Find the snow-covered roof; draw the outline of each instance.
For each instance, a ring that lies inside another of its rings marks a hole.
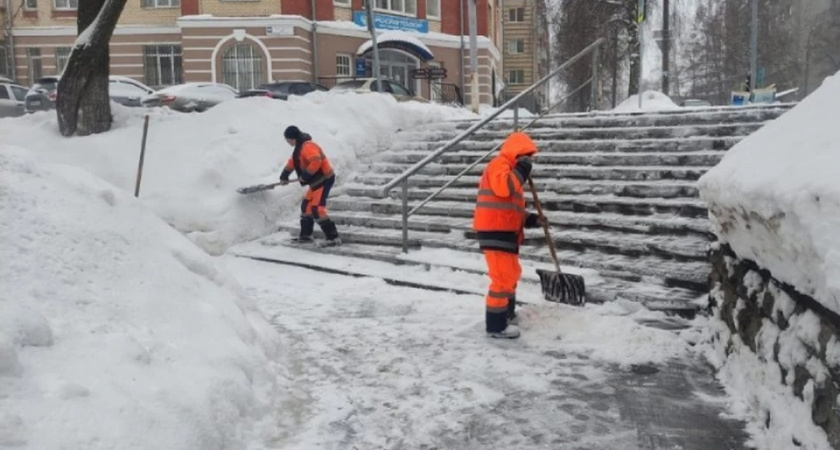
[[[416,34],[402,31],[387,31],[377,35],[377,46],[387,48],[400,48],[406,50],[420,57],[425,60],[430,60],[434,59],[434,55],[428,47],[416,37]],[[357,51],[357,55],[363,55],[372,49],[373,45],[372,40],[369,40],[360,45]]]

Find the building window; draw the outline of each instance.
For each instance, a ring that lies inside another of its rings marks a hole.
[[[8,69],[9,65],[8,64],[7,52],[5,47],[0,46],[0,75],[6,76],[10,75],[10,71]]]
[[[346,54],[338,54],[336,57],[336,76],[351,76],[351,56]]]
[[[67,64],[72,48],[70,47],[59,47],[55,49],[55,58],[56,74],[58,75],[62,74]]]
[[[334,4],[338,5],[349,6],[351,5],[351,0],[334,0]]]
[[[426,13],[427,17],[432,18],[440,18],[441,16],[440,5],[441,7],[440,0],[426,0]]]
[[[517,54],[524,53],[524,49],[525,45],[524,39],[512,39],[508,41],[508,54]]]
[[[24,5],[24,9],[29,10],[37,10],[37,0],[25,0]]]
[[[146,8],[161,8],[180,7],[180,0],[142,0],[141,7]]]
[[[508,10],[508,16],[509,22],[524,22],[524,17],[525,7],[520,7],[518,8],[512,8]]]
[[[28,79],[30,85],[34,84],[39,79],[43,77],[43,69],[41,52],[39,48],[28,48],[26,52],[27,57]]]
[[[147,45],[143,47],[144,57],[144,83],[150,86],[169,86],[183,83],[182,68],[182,47],[178,45]]]
[[[508,71],[507,82],[512,85],[520,84],[524,84],[524,70],[520,69],[516,70],[512,70]]]
[[[78,7],[78,0],[53,0],[54,4],[53,5],[55,10],[76,10]]]
[[[416,0],[376,0],[376,9],[403,14],[416,15]]]
[[[225,83],[241,91],[255,88],[263,83],[263,58],[259,51],[252,45],[244,43],[240,43],[233,46],[226,51],[223,58],[223,79]]]

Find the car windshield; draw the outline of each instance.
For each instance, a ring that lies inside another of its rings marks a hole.
[[[355,80],[353,81],[349,81],[338,84],[331,89],[335,90],[353,90],[361,88],[366,82],[366,80]]]
[[[261,85],[258,89],[269,91],[276,94],[289,94],[294,83],[281,83],[279,84],[267,84]]]
[[[37,81],[32,87],[31,91],[36,91],[42,89],[48,92],[57,89],[58,80],[54,79],[43,79]]]

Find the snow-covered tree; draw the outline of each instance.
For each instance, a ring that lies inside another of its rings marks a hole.
[[[109,68],[110,62],[109,43],[119,18],[127,0],[85,0],[79,2],[77,24],[78,36],[58,86],[56,103],[60,133],[65,136],[97,134],[110,129],[112,120],[108,90],[109,84]]]

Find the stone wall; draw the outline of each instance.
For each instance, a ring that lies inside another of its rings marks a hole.
[[[793,395],[811,405],[811,417],[814,423],[825,431],[833,448],[840,449],[840,316],[826,309],[813,299],[798,292],[792,287],[774,279],[771,274],[751,261],[739,259],[728,246],[715,244],[709,252],[712,264],[710,306],[715,317],[725,324],[730,333],[719,333],[718,339],[728,355],[734,351],[735,340],[739,340],[753,352],[761,363],[779,368],[767,373],[779,373],[779,382]],[[767,424],[771,420],[768,411]]]

